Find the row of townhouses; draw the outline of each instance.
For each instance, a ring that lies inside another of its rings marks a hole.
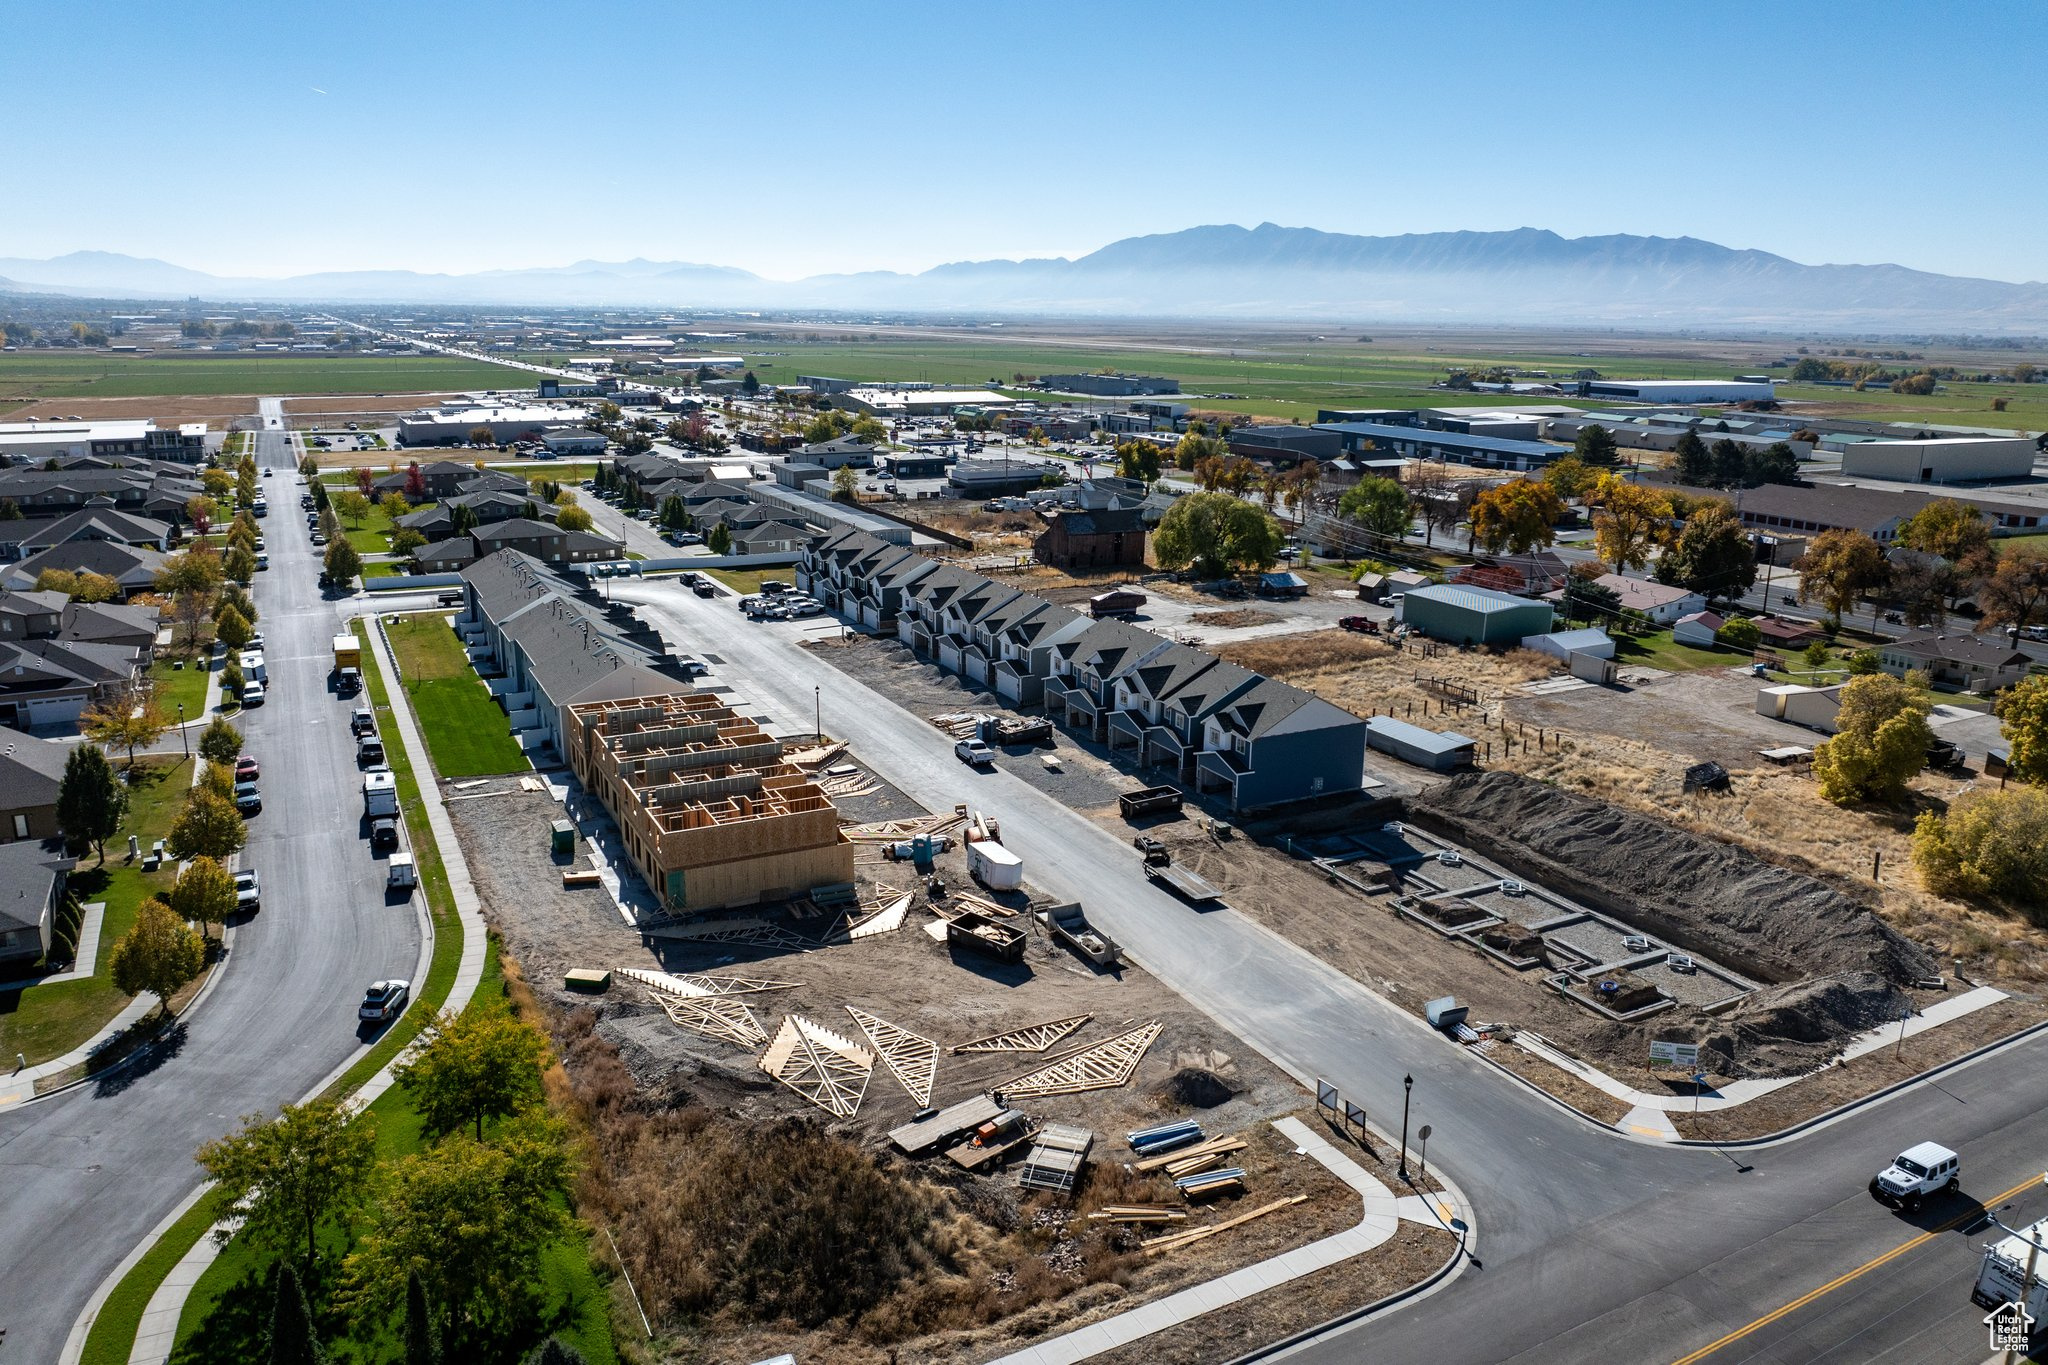
[[[1225,794],[1232,809],[1245,810],[1362,788],[1367,721],[1303,691],[1123,621],[1098,620],[955,565],[941,563],[858,531],[843,531],[807,546],[797,567],[798,584],[827,606],[868,628],[897,636],[917,654],[989,690],[1017,709],[1041,707],[1056,721],[1114,750],[1134,753],[1142,766],[1164,768],[1199,791]]]

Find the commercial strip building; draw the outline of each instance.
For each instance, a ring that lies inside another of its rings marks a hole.
[[[1810,485],[1767,484],[1742,491],[1734,500],[1742,525],[1773,543],[1771,562],[1783,565],[1802,554],[1807,541],[1824,530],[1835,529],[1859,530],[1888,546],[1896,536],[1901,523],[1941,496],[1913,489],[1826,483]],[[1974,497],[1957,497],[1978,508],[1998,536],[2039,530],[2048,514],[2048,506],[1996,502]]]
[[[132,455],[190,465],[205,459],[207,445],[206,422],[159,425],[154,419],[114,419],[86,421],[32,421],[0,423],[0,462],[10,457],[41,463],[53,458],[68,459],[97,456]]]
[[[1318,423],[1314,430],[1337,433],[1343,453],[1355,455],[1370,452],[1384,456],[1457,462],[1483,468],[1523,471],[1542,469],[1571,453],[1571,448],[1533,440],[1481,434],[1473,434],[1375,422]]]
[[[1582,397],[1662,404],[1769,402],[1775,399],[1774,385],[1768,378],[1732,378],[1724,380],[1589,380],[1566,386]]]
[[[492,443],[503,444],[517,440],[540,440],[551,429],[582,424],[589,416],[588,411],[579,407],[537,405],[447,406],[421,409],[401,419],[397,428],[397,442],[405,447],[468,443],[478,428],[490,430]]]
[[[962,412],[1000,412],[1015,406],[1018,401],[990,390],[972,389],[942,389],[911,384],[889,386],[860,386],[830,396],[830,405],[844,410],[870,414],[885,419],[919,416],[950,416]]]
[[[813,781],[784,759],[782,743],[711,695],[667,693],[574,703],[565,712],[565,744],[571,770],[617,822],[628,857],[670,913],[690,913],[781,898],[855,880],[853,846],[840,831],[837,809]]]

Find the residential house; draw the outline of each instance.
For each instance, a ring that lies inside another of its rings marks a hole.
[[[36,962],[47,954],[53,941],[56,920],[63,902],[66,876],[76,864],[64,854],[61,841],[21,840],[0,844],[0,965],[19,966]]]
[[[169,522],[119,511],[111,502],[103,500],[66,515],[0,522],[0,560],[17,560],[72,541],[101,540],[164,551],[170,549],[171,529]]]
[[[2025,678],[2033,660],[2007,639],[1931,630],[1882,644],[1878,651],[1880,667],[1892,676],[1903,677],[1910,671],[1925,673],[1936,687],[1986,694]]]
[[[1038,705],[1044,698],[1046,680],[1053,672],[1053,663],[1059,646],[1082,635],[1094,624],[1090,617],[1054,604],[1038,600],[1036,605],[1020,613],[1012,613],[996,633],[996,656],[991,673],[991,687],[1007,702],[1020,708]]]
[[[417,531],[430,542],[445,539],[454,534],[455,509],[464,508],[473,515],[478,526],[520,517],[554,520],[555,509],[543,506],[531,491],[523,489],[517,492],[493,490],[459,494],[435,504],[399,517],[396,523],[398,527]]]
[[[1038,563],[1065,569],[1086,569],[1110,567],[1142,567],[1145,562],[1145,527],[1139,506],[1110,509],[1059,511],[1046,513],[1046,529],[1034,540],[1033,553]]]
[[[737,555],[783,554],[792,553],[801,549],[814,533],[808,528],[781,521],[765,521],[757,524],[740,528],[732,533],[730,553]]]
[[[1683,588],[1607,572],[1593,581],[1617,593],[1621,610],[1638,613],[1659,625],[1669,624],[1684,616],[1703,610],[1708,603],[1704,595]],[[1561,589],[1553,600],[1562,599]]]
[[[501,470],[480,469],[473,465],[451,460],[438,460],[419,466],[424,495],[419,497],[411,491],[412,475],[408,468],[376,478],[372,486],[376,497],[396,491],[418,501],[440,501],[467,493],[498,491],[531,496],[527,481]]]
[[[62,612],[57,633],[59,639],[84,643],[121,646],[134,651],[138,666],[146,668],[154,661],[156,646],[162,626],[162,614],[156,606],[130,604],[67,602]]]
[[[1366,721],[1288,684],[1264,678],[1210,714],[1204,723],[1202,751],[1197,755],[1194,778],[1198,790],[1225,792],[1234,811],[1362,789],[1367,731]]]
[[[21,590],[33,589],[43,572],[54,569],[76,574],[94,573],[114,580],[124,598],[132,593],[152,591],[157,574],[169,556],[150,547],[126,545],[107,540],[81,540],[58,544],[6,566],[0,573],[0,586]]]
[[[476,527],[474,531],[423,546],[414,552],[412,560],[415,571],[425,574],[454,572],[500,550],[516,551],[550,566],[612,561],[624,552],[619,543],[591,532],[565,531],[550,522],[515,517]]]
[[[1215,656],[1199,649],[1175,643],[1118,676],[1112,684],[1113,709],[1106,719],[1106,741],[1113,751],[1128,747],[1136,752],[1141,766],[1161,761],[1178,761],[1183,749],[1167,719],[1166,704],[1181,689],[1195,682],[1207,671],[1220,665]]]
[[[1782,618],[1765,614],[1751,618],[1760,632],[1760,644],[1777,649],[1802,649],[1812,642],[1823,638],[1823,633],[1812,623],[1796,619]]]
[[[0,730],[0,843],[28,840],[42,841],[62,837],[57,820],[57,794],[73,746],[33,737],[15,730]]]
[[[1046,708],[1070,728],[1084,730],[1098,742],[1107,738],[1108,712],[1114,708],[1114,683],[1119,676],[1175,645],[1153,632],[1119,621],[1103,619],[1053,650],[1052,669],[1044,684]]]

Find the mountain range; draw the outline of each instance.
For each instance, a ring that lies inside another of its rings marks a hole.
[[[1697,325],[2003,333],[2048,333],[2048,285],[1947,276],[1890,265],[1807,265],[1763,251],[1730,248],[1698,239],[1616,235],[1569,238],[1541,229],[1360,236],[1266,225],[1214,225],[1120,240],[1078,258],[962,261],[916,273],[864,272],[777,282],[737,268],[673,261],[580,261],[568,266],[446,274],[399,271],[338,271],[271,279],[219,277],[157,260],[86,250],[45,260],[0,257],[0,290],[108,297],[351,303],[692,307],[1101,316],[1159,316],[1437,323],[1546,323],[1670,328]]]

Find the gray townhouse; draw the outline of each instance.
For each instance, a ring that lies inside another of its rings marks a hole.
[[[1360,788],[1368,726],[1359,718],[1284,682],[1264,679],[1217,709],[1205,720],[1202,748],[1196,759],[1194,777],[1197,790],[1227,792],[1232,809],[1240,810]]]
[[[901,549],[850,528],[820,537],[803,548],[796,572],[799,585],[845,617],[882,632],[890,629],[919,655],[991,691],[1014,708],[1040,707],[1057,722],[1117,751],[1134,753],[1142,766],[1169,768],[1177,779],[1225,796],[1233,810],[1246,810],[1361,788],[1366,748],[1366,721],[1300,690],[1124,621],[1096,620],[974,572]]]

